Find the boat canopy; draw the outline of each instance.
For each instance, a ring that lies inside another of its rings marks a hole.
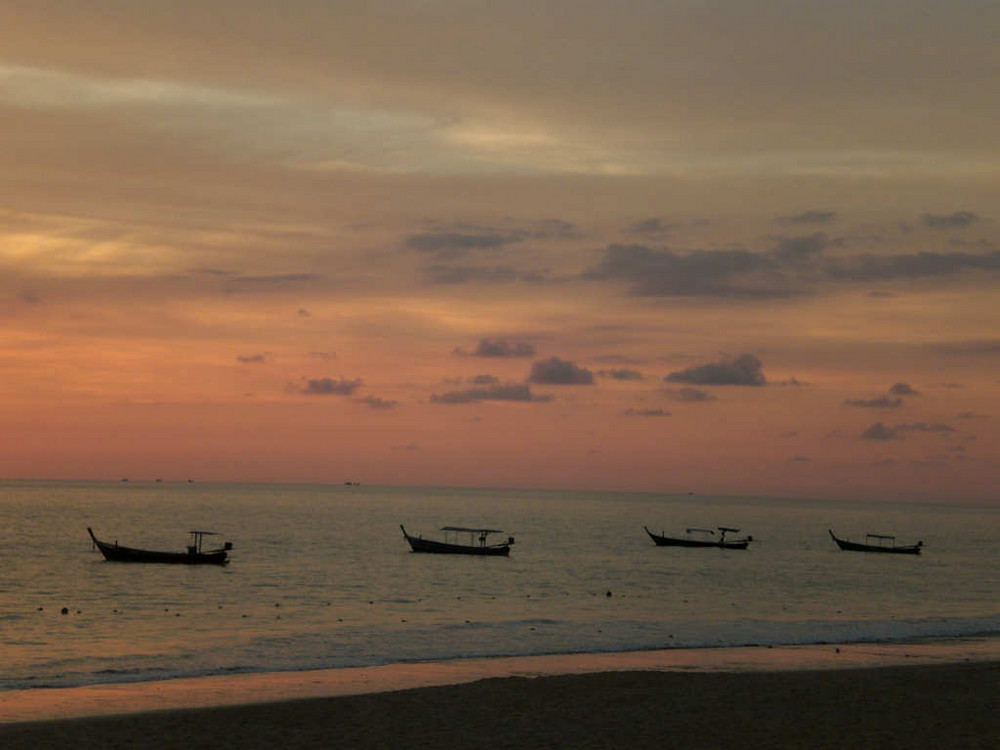
[[[479,528],[474,528],[451,526],[440,527],[442,531],[447,531],[471,533],[504,533],[500,530]]]
[[[218,533],[216,532],[196,530],[193,530],[188,532],[191,534],[202,535],[217,535]]]
[[[686,528],[686,533],[699,532],[703,533],[714,534],[714,530],[710,529],[693,527]]]

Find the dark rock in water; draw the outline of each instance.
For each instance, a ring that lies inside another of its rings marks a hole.
[[[63,607],[61,611],[61,614],[66,615],[70,612],[69,611],[68,607]]]

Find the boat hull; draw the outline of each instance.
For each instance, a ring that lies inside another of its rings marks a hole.
[[[506,542],[490,545],[466,545],[449,543],[415,537],[406,533],[405,528],[401,527],[405,538],[414,553],[424,553],[481,556],[510,556],[510,543]]]
[[[875,545],[853,542],[836,537],[830,529],[829,534],[841,550],[889,554],[900,554],[919,555],[922,547],[922,543],[918,543],[914,545],[896,546]]]
[[[746,550],[749,545],[749,539],[742,539],[725,541],[713,540],[701,540],[686,538],[669,537],[651,532],[648,528],[644,527],[646,532],[657,546],[713,548],[741,550]]]
[[[109,543],[98,540],[92,531],[88,526],[88,531],[94,543],[107,561],[118,562],[193,565],[225,565],[228,561],[228,552],[224,550],[216,550],[204,552],[175,552],[146,550],[121,546],[116,543]]]

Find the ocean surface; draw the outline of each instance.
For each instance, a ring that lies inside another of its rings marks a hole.
[[[129,482],[0,482],[0,690],[142,681],[205,675],[350,667],[457,658],[730,646],[903,641],[918,638],[954,639],[1000,634],[998,508],[962,504],[938,505],[623,493],[133,481]],[[106,563],[87,536],[87,525],[102,539],[136,547],[183,550],[190,529],[212,529],[235,546],[227,567]],[[441,525],[486,526],[517,538],[509,559],[411,554],[401,534],[401,522],[411,533],[438,538]],[[642,526],[670,534],[691,527],[733,526],[754,537],[749,550],[657,548]],[[857,540],[869,532],[897,535],[901,543],[924,541],[922,556],[876,555],[838,551],[826,530]]]

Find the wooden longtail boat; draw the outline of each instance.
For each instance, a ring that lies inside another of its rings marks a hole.
[[[181,564],[193,565],[202,564],[224,565],[228,562],[227,558],[233,544],[226,542],[222,548],[211,550],[202,550],[203,537],[216,535],[212,531],[191,531],[192,540],[186,552],[177,552],[146,550],[121,546],[116,541],[112,543],[104,542],[98,539],[89,526],[88,531],[94,543],[107,561],[120,562]]]
[[[657,546],[700,547],[712,547],[716,548],[745,550],[753,539],[751,535],[741,539],[726,539],[726,532],[738,533],[739,529],[718,526],[720,534],[718,539],[690,536],[694,533],[714,535],[714,531],[710,529],[690,528],[686,529],[686,537],[669,537],[662,534],[655,534],[644,526],[647,533]]]
[[[866,534],[866,544],[838,538],[832,531],[828,530],[831,537],[841,550],[883,553],[906,554],[919,555],[922,547],[922,540],[912,545],[896,545],[894,536],[875,534]],[[878,540],[873,543],[869,540]]]
[[[445,533],[445,541],[438,541],[425,539],[421,536],[413,536],[407,533],[402,523],[400,527],[413,552],[444,554],[456,554],[490,556],[509,556],[510,548],[514,543],[514,536],[509,536],[505,542],[487,544],[489,534],[504,533],[498,530],[448,526],[441,528]],[[471,535],[469,544],[457,543],[457,535],[461,533],[467,533]],[[455,533],[455,541],[449,541],[450,533]]]

